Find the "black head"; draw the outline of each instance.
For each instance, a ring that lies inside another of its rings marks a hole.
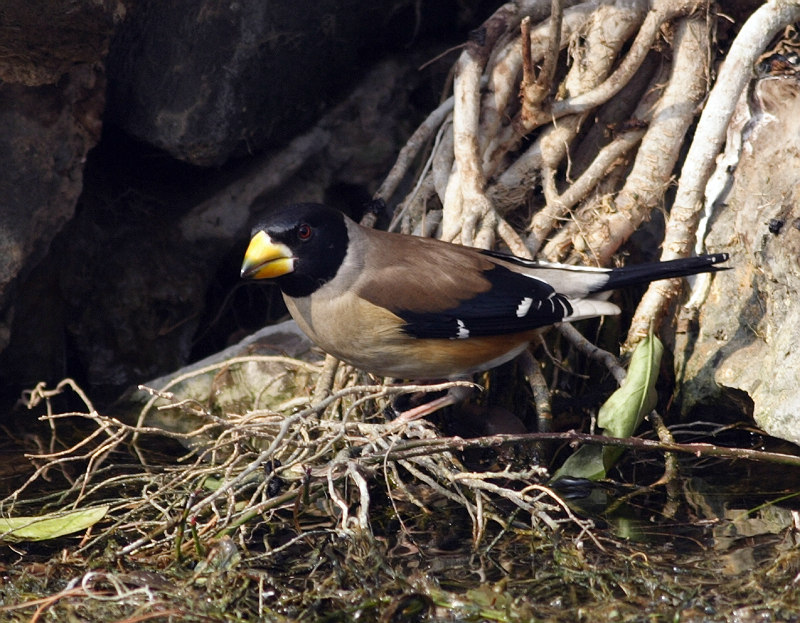
[[[308,296],[336,275],[346,255],[349,240],[345,218],[341,212],[320,204],[305,203],[291,205],[271,213],[256,226],[242,266],[242,276],[259,279],[274,279],[284,293],[292,297]]]

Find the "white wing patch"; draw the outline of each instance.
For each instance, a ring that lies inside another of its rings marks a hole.
[[[459,339],[465,339],[470,337],[470,333],[465,324],[461,319],[457,319],[458,332],[456,338]]]
[[[533,301],[532,297],[524,297],[520,302],[516,310],[516,316],[519,318],[525,317],[530,308]]]

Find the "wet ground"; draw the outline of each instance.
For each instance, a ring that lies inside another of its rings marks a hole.
[[[655,483],[664,471],[664,456],[653,452],[629,452],[605,482],[570,481],[555,487],[569,511],[545,497],[530,513],[485,489],[479,494],[466,488],[442,489],[398,468],[404,484],[387,495],[387,472],[363,470],[369,494],[369,531],[342,519],[342,508],[331,502],[339,491],[354,519],[363,503],[352,483],[311,475],[296,487],[286,480],[265,493],[263,499],[277,501],[226,525],[225,518],[253,498],[254,482],[217,502],[215,509],[193,516],[185,512],[205,491],[175,486],[175,457],[153,443],[148,467],[122,447],[114,449],[114,463],[95,480],[96,491],[83,498],[83,505],[111,502],[109,517],[84,533],[37,542],[6,542],[2,547],[1,621],[248,621],[800,621],[799,469],[762,462],[683,457],[671,482],[642,488],[641,483]],[[39,495],[42,509],[61,505],[75,493],[58,496],[56,483],[66,484],[70,469],[52,471],[28,496]],[[778,448],[777,444],[748,432],[736,431],[715,440]],[[5,483],[18,485],[28,461],[7,454]],[[223,483],[224,473],[201,479],[206,491]],[[486,482],[521,488],[497,475]],[[702,427],[694,427],[690,438],[701,438]],[[19,501],[15,513],[34,507]],[[476,511],[485,514],[483,525],[477,522]]]

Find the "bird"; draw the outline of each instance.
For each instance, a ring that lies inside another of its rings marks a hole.
[[[255,226],[241,266],[241,278],[274,281],[280,289],[289,312],[304,333],[324,351],[357,368],[379,376],[418,381],[464,379],[507,362],[524,351],[542,328],[557,323],[620,313],[620,308],[606,299],[611,290],[658,280],[721,270],[729,255],[720,253],[613,268],[586,267],[531,260],[509,254],[454,244],[435,239],[365,228],[336,209],[317,203],[292,204],[269,214]]]

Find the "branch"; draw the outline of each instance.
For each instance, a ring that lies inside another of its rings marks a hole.
[[[538,121],[536,125],[571,114],[582,113],[603,104],[620,91],[636,72],[653,46],[663,24],[678,15],[689,12],[697,5],[697,0],[683,0],[679,3],[672,0],[662,0],[648,13],[628,53],[614,72],[598,87],[588,92],[555,103],[551,109]],[[638,7],[643,8],[645,4],[639,3]]]
[[[459,437],[439,438],[435,440],[413,441],[395,444],[388,454],[388,460],[402,460],[418,455],[429,455],[433,452],[461,451],[472,448],[494,448],[512,445],[538,444],[544,441],[556,441],[620,447],[629,449],[679,453],[693,455],[697,458],[706,457],[718,457],[733,460],[748,460],[796,467],[800,467],[800,457],[793,455],[741,448],[719,446],[707,443],[672,443],[634,437],[620,438],[570,431],[547,433],[533,433],[510,435],[496,435],[465,439]],[[361,457],[365,460],[372,458],[383,461],[387,457],[383,454],[373,457]]]
[[[558,331],[579,351],[588,358],[596,361],[605,366],[614,377],[620,387],[625,380],[627,375],[626,371],[620,364],[618,359],[611,353],[600,348],[592,343],[587,339],[570,323],[560,323],[557,327]]]
[[[428,116],[412,135],[400,151],[394,165],[373,197],[388,201],[395,192],[397,187],[418,154],[427,142],[435,133],[453,109],[454,100],[451,96],[434,110]]]
[[[484,163],[484,170],[487,175],[494,175],[500,172],[502,159],[510,151],[516,149],[521,138],[518,125],[508,123],[508,119],[512,117],[519,100],[519,88],[517,78],[523,65],[523,55],[521,38],[517,38],[499,53],[489,76],[487,92],[484,96],[482,106],[481,141]],[[560,49],[566,47],[576,34],[582,31],[597,9],[597,3],[592,1],[580,4],[564,11],[561,29]],[[549,27],[545,22],[531,29],[530,38],[531,64],[543,59],[550,41],[548,37]]]

